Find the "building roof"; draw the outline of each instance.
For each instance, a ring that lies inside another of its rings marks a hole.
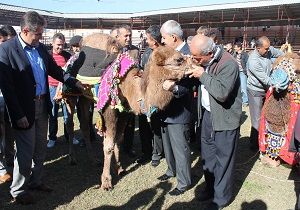
[[[206,25],[212,27],[241,26],[253,26],[264,25],[268,26],[275,25],[300,25],[300,1],[290,0],[272,0],[264,0],[260,1],[256,0],[250,0],[245,2],[207,5],[192,7],[187,7],[168,9],[130,13],[63,13],[9,5],[0,3],[0,24],[19,25],[20,19],[24,13],[31,10],[35,10],[46,17],[48,24],[48,28],[62,28],[66,29],[71,28],[110,28],[116,25],[127,24],[131,25],[133,29],[144,29],[154,24],[160,25],[164,22],[171,19],[178,21],[184,28],[195,27],[202,25]]]

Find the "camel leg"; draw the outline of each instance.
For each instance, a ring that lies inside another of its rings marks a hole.
[[[121,176],[125,173],[125,169],[122,168],[120,160],[120,148],[121,142],[122,142],[124,138],[124,134],[125,128],[127,124],[128,120],[128,116],[127,114],[119,117],[117,123],[117,131],[119,132],[116,132],[116,141],[114,149],[114,153],[116,164],[116,170],[117,174]]]
[[[121,165],[120,158],[120,141],[117,140],[117,141],[114,147],[114,153],[116,164],[116,171],[118,175],[122,176],[125,172],[125,171]],[[120,138],[124,138],[124,133],[122,132],[123,135],[120,135]]]
[[[76,98],[74,97],[69,97],[71,98],[67,98],[65,104],[67,109],[67,113],[68,117],[67,118],[66,127],[69,138],[69,164],[72,165],[76,165],[77,163],[76,156],[73,144],[74,132],[74,125],[73,118],[75,110]]]
[[[115,144],[112,137],[110,136],[106,136],[105,134],[103,143],[104,159],[104,163],[103,170],[101,178],[101,188],[105,190],[109,190],[112,189],[112,177],[110,173],[111,163],[114,148]]]

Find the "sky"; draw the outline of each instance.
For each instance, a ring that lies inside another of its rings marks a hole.
[[[208,0],[210,1],[204,0],[1,0],[1,3],[13,5],[17,6],[21,6],[35,9],[39,9],[65,13],[129,13],[156,10],[172,8],[186,7],[216,4],[242,2],[247,0]]]

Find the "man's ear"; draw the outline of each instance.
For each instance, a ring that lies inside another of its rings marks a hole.
[[[173,34],[171,35],[174,43],[175,42],[177,41],[177,36]]]
[[[211,58],[215,57],[213,56],[215,55],[211,52],[209,52]]]

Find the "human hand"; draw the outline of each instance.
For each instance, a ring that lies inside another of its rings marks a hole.
[[[172,91],[174,88],[176,84],[175,81],[171,80],[165,80],[163,84],[163,89],[168,91]]]
[[[29,127],[29,124],[26,116],[25,116],[20,119],[16,121],[18,122],[16,122],[18,127],[21,128],[25,128]]]
[[[192,64],[189,69],[189,71],[188,69],[185,73],[185,75],[189,75],[190,78],[194,77],[199,79],[205,70],[204,69],[202,66],[198,66],[194,64]]]

